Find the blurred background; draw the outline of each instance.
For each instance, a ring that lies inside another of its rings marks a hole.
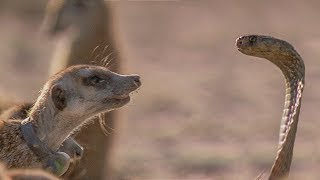
[[[319,135],[320,124],[318,120],[320,103],[320,29],[320,1],[277,0],[261,1],[252,0],[238,1],[221,0],[165,1],[116,1],[115,10],[118,16],[119,32],[126,51],[124,55],[125,63],[125,73],[136,73],[142,76],[143,85],[137,93],[133,95],[132,102],[121,110],[126,118],[114,132],[117,139],[114,158],[116,174],[118,178],[147,179],[253,179],[264,170],[269,171],[276,153],[279,127],[284,101],[284,79],[279,69],[268,61],[244,55],[238,52],[234,45],[236,38],[244,34],[266,34],[286,40],[294,45],[305,61],[306,69],[306,82],[290,179],[320,179],[320,141]],[[33,101],[46,80],[48,66],[56,43],[55,39],[47,37],[39,30],[43,19],[46,0],[0,0],[0,97],[21,101]]]

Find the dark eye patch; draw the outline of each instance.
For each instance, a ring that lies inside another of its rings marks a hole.
[[[107,80],[97,75],[93,75],[88,77],[83,78],[83,84],[87,86],[96,86],[105,82]]]
[[[91,84],[96,84],[106,81],[98,76],[94,75],[95,76],[89,77],[89,82],[90,80]]]

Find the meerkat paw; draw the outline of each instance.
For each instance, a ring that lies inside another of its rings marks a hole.
[[[49,159],[45,168],[54,174],[59,177],[66,173],[69,167],[71,162],[71,158],[70,157],[67,153],[63,152],[57,152],[56,154],[52,155]]]
[[[69,137],[69,138],[65,140],[62,144],[62,145],[59,149],[60,152],[64,152],[68,154],[70,157],[72,162],[77,162],[81,160],[84,152],[84,148],[75,140],[71,137]]]

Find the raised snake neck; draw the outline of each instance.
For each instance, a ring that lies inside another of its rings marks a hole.
[[[294,145],[298,122],[301,103],[301,98],[304,86],[305,70],[304,63],[302,59],[295,49],[288,42],[268,36],[254,35],[245,35],[237,39],[236,44],[239,51],[247,55],[259,57],[267,59],[280,68],[286,80],[286,90],[285,103],[280,127],[280,131],[278,149],[276,157],[270,173],[269,180],[285,179],[288,177],[292,160]]]
[[[301,104],[301,98],[304,86],[304,79],[305,73],[304,64],[302,58],[297,54],[299,53],[293,52],[296,53],[289,56],[285,56],[285,61],[281,61],[280,57],[275,56],[269,60],[278,66],[282,71],[285,77],[286,81],[286,93],[285,102],[280,128],[279,142],[277,155],[276,157],[270,173],[269,180],[280,179],[287,178],[289,174],[293,153],[295,139],[299,117],[300,108]]]

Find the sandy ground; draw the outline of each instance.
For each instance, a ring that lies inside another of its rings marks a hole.
[[[320,100],[319,92],[320,88],[320,27],[319,23],[320,13],[320,2],[291,0],[281,1],[274,0],[264,1],[249,0],[243,1],[214,0],[210,1],[193,1],[121,1],[117,3],[117,12],[119,16],[119,27],[126,51],[126,73],[136,73],[142,76],[143,86],[133,98],[132,102],[122,110],[126,119],[115,131],[117,138],[114,160],[116,164],[116,170],[118,178],[139,179],[253,179],[264,170],[268,171],[272,164],[276,151],[279,127],[284,100],[284,80],[279,69],[265,60],[246,56],[238,52],[233,44],[238,36],[250,33],[271,35],[288,41],[294,45],[305,61],[307,76],[292,167],[291,179],[320,179],[320,140],[317,136],[320,128],[319,114]],[[54,48],[55,40],[43,37],[39,32],[42,16],[43,1],[37,6],[11,4],[1,0],[0,8],[0,92],[5,98],[30,101],[35,98],[46,78],[48,64]]]

